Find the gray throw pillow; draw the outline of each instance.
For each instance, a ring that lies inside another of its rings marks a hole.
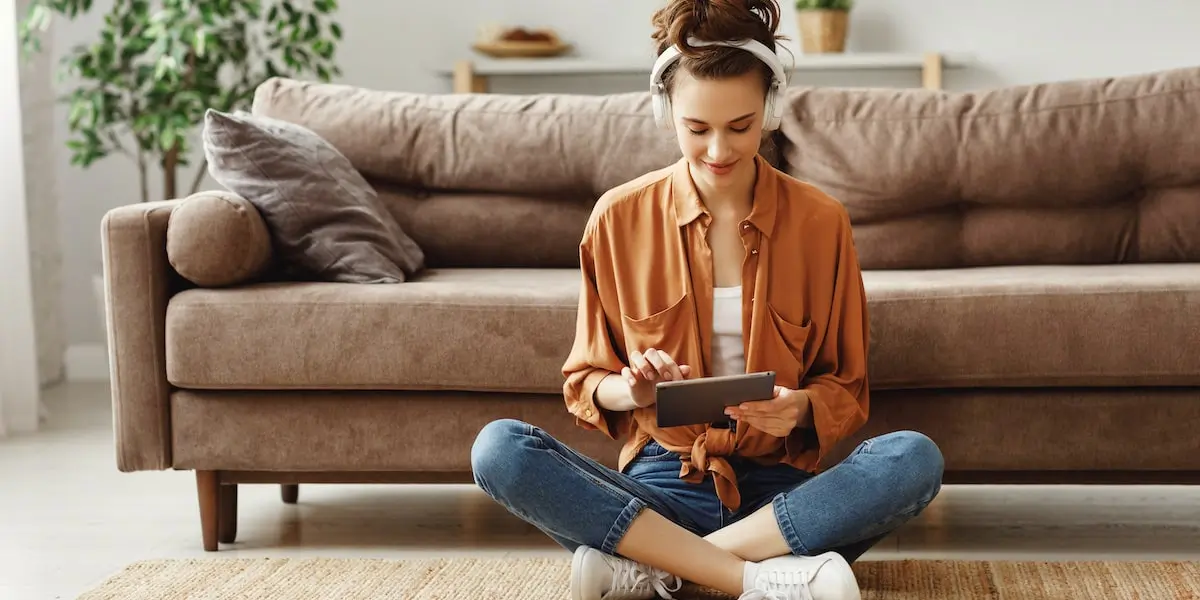
[[[209,172],[216,182],[249,201],[262,213],[281,261],[307,272],[318,280],[354,283],[401,283],[424,268],[425,254],[381,203],[376,192],[342,153],[312,130],[292,123],[242,112],[226,113],[210,109],[206,113],[202,139]]]

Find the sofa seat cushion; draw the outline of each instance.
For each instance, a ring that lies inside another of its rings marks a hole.
[[[275,283],[223,289],[191,289],[175,295],[167,308],[167,379],[177,387],[197,389],[378,389],[491,391],[561,394],[561,368],[574,334],[579,275],[576,269],[432,269],[410,282],[394,285],[322,283]],[[920,271],[865,271],[871,321],[871,386],[877,388],[1049,386],[1135,386],[1200,385],[1200,328],[1189,326],[1188,317],[1200,314],[1200,265],[1122,265],[1114,266],[1032,266]]]
[[[1032,266],[916,271],[868,271],[864,276],[872,322],[871,375],[873,387],[890,387],[1147,386],[1200,385],[1200,328],[1194,324],[1200,312],[1200,264],[1163,264],[1153,265]]]
[[[199,389],[407,389],[562,393],[561,369],[574,329],[579,280],[578,269],[429,269],[403,284],[373,285],[326,282],[293,282],[260,284],[234,289],[191,289],[172,297],[166,317],[167,379],[177,387]]]

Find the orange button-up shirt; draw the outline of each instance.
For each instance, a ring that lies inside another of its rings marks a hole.
[[[869,406],[867,305],[848,215],[842,205],[814,187],[782,173],[758,155],[752,212],[739,226],[745,252],[742,269],[744,346],[747,372],[776,371],[776,384],[804,392],[810,402],[813,426],[778,438],[739,422],[733,430],[705,425],[658,428],[654,406],[619,413],[599,407],[593,394],[603,377],[627,367],[629,353],[653,347],[666,352],[678,363],[692,366],[692,378],[711,374],[713,290],[712,250],[705,239],[712,217],[701,200],[684,159],[610,190],[597,201],[579,245],[582,276],[575,340],[563,367],[565,403],[581,427],[600,430],[613,439],[628,438],[618,458],[622,471],[651,438],[682,457],[681,479],[697,483],[711,472],[720,501],[733,511],[741,505],[736,476],[726,457],[737,455],[766,465],[781,462],[815,473],[828,450],[866,423]]]

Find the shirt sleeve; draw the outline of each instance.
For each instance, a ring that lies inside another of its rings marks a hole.
[[[610,411],[599,406],[595,399],[595,391],[604,377],[613,373],[619,373],[625,366],[614,349],[612,332],[609,327],[601,296],[598,277],[600,272],[595,259],[594,236],[586,231],[579,249],[581,278],[574,342],[563,367],[565,382],[563,388],[567,410],[576,417],[576,424],[588,430],[600,430],[615,441],[627,430],[632,416],[628,411]]]
[[[801,383],[801,391],[806,394],[811,404],[814,428],[794,430],[785,441],[787,452],[797,466],[809,470],[817,468],[834,446],[853,434],[866,423],[869,412],[868,360],[869,336],[867,301],[848,214],[842,212],[837,237],[831,309],[827,329],[812,366]]]

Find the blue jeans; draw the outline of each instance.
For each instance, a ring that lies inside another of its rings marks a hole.
[[[835,550],[851,563],[886,535],[921,512],[940,491],[944,460],[937,446],[925,435],[907,430],[865,440],[842,462],[817,476],[787,465],[762,466],[735,457],[730,461],[737,475],[743,505],[731,512],[719,502],[711,476],[696,484],[680,480],[680,456],[651,441],[622,473],[602,465],[559,442],[539,428],[520,421],[507,419],[490,422],[477,436],[472,451],[472,466],[477,486],[512,513],[540,529],[569,551],[583,544],[612,555],[634,519],[647,507],[701,537],[736,522],[772,502],[779,529],[794,555],[813,555]]]

